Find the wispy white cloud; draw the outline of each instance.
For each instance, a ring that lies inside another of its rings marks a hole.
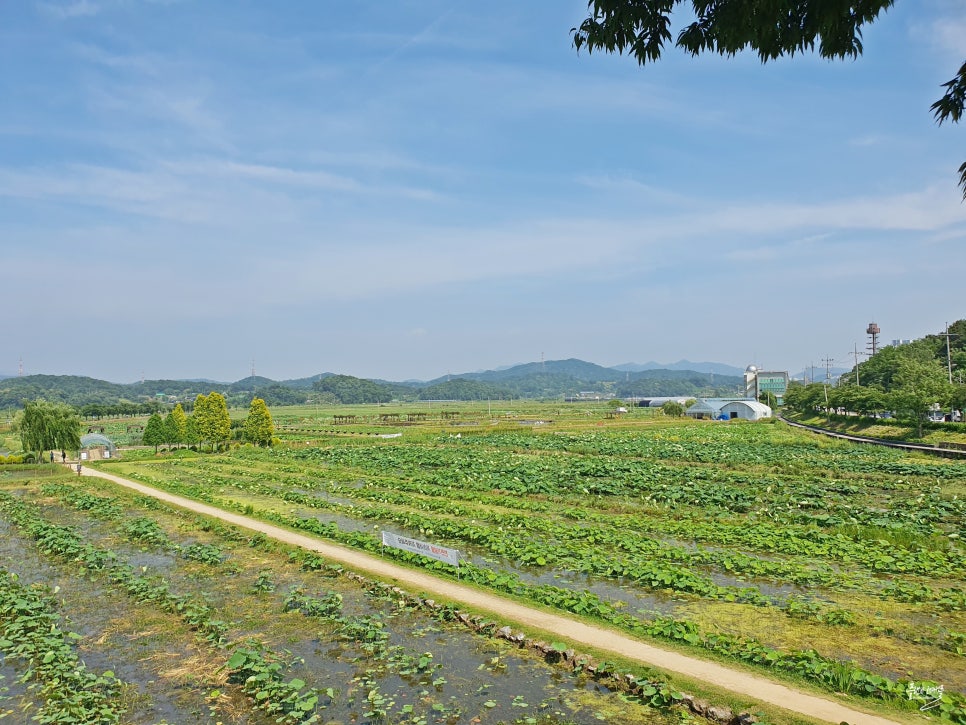
[[[961,62],[966,56],[966,8],[960,0],[930,0],[922,10],[921,15],[914,16],[909,25],[909,33],[914,42],[921,44],[932,49],[951,63]]]
[[[763,244],[735,249],[723,255],[729,260],[740,263],[749,262],[759,263],[770,261],[780,261],[787,264],[791,260],[815,255],[819,251],[815,248],[821,243],[831,238],[832,234],[818,234],[795,239],[785,242]],[[821,252],[829,252],[829,244]]]
[[[442,197],[432,189],[401,185],[365,183],[353,178],[316,169],[306,170],[209,158],[179,161],[158,160],[139,169],[79,164],[24,169],[0,168],[0,198],[25,199],[90,206],[143,217],[222,226],[242,226],[269,217],[293,222],[313,216],[322,200],[317,194],[331,194],[424,202],[438,202]],[[288,195],[286,189],[310,193],[308,198],[297,199]]]
[[[920,191],[873,197],[868,196],[806,204],[797,204],[766,202],[756,205],[738,204],[732,207],[713,210],[704,217],[708,226],[723,230],[760,234],[778,230],[831,228],[837,229],[935,231],[966,223],[966,210],[953,187],[936,185]]]
[[[117,71],[157,78],[163,74],[166,65],[170,65],[170,61],[155,53],[126,53],[110,52],[99,46],[91,43],[76,43],[71,46],[73,52],[80,62],[100,66]]]
[[[935,43],[941,51],[948,54],[954,58],[966,59],[966,14],[961,14],[957,17],[949,17],[940,19],[934,22],[931,29]]]
[[[40,2],[36,5],[41,11],[50,16],[60,20],[68,20],[73,18],[94,16],[100,12],[102,8],[100,4],[92,2],[89,0],[70,0],[72,1],[59,3],[51,2]]]
[[[870,147],[881,146],[895,142],[895,139],[882,134],[867,134],[860,136],[854,137],[848,141],[850,145],[856,147]]]
[[[121,114],[125,123],[131,123],[140,118],[147,118],[164,122],[172,122],[195,134],[196,138],[208,140],[213,146],[224,148],[231,147],[226,140],[226,130],[223,121],[208,105],[210,85],[200,81],[184,86],[142,85],[138,83],[114,83],[94,85],[88,88],[88,97],[95,108],[101,113],[110,115]]]
[[[658,203],[665,206],[684,207],[693,207],[698,202],[692,194],[640,181],[627,175],[608,174],[606,175],[579,175],[574,178],[574,183],[609,196],[627,199],[634,204],[645,203]]]
[[[300,170],[270,165],[209,158],[197,160],[179,161],[161,161],[160,165],[164,169],[180,176],[229,179],[235,181],[249,180],[258,183],[299,187],[354,193],[365,191],[364,185],[356,179],[320,170]]]

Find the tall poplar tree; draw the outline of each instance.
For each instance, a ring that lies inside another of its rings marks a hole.
[[[182,406],[179,402],[165,419],[166,438],[169,444],[179,445],[183,443],[187,442],[187,417]]]
[[[229,440],[231,435],[231,421],[225,397],[221,394],[217,392],[211,392],[208,397],[208,406],[211,423],[211,428],[212,440],[215,445]]]
[[[217,392],[211,392],[207,396],[199,394],[196,399],[192,416],[199,441],[211,443],[213,450],[221,443],[230,439],[231,422],[224,396]]]
[[[193,405],[193,411],[190,420],[196,442],[199,444],[199,448],[203,450],[203,444],[212,440],[212,434],[211,417],[208,408],[208,396],[203,394],[198,394]]]
[[[166,435],[165,424],[159,413],[155,412],[149,417],[142,436],[142,442],[146,445],[155,447],[156,454],[159,446],[165,442]]]
[[[189,445],[195,445],[200,443],[201,439],[197,427],[197,418],[194,412],[189,417],[187,415],[185,431],[184,442]]]
[[[260,446],[270,446],[272,442],[274,427],[271,415],[264,400],[260,398],[254,398],[251,403],[249,412],[244,424],[243,433],[245,440]]]

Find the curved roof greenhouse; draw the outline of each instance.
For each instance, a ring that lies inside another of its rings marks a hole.
[[[85,434],[80,439],[81,449],[99,446],[105,446],[113,453],[117,450],[116,445],[109,438],[102,434],[97,433]]]

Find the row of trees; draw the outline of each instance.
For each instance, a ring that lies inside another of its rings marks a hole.
[[[154,400],[137,403],[124,400],[111,403],[90,403],[81,407],[79,412],[81,417],[91,420],[109,417],[132,417],[150,414],[161,411],[165,407],[164,403]]]
[[[193,412],[187,416],[180,403],[164,418],[156,411],[148,420],[142,438],[143,443],[157,448],[162,445],[210,445],[213,450],[228,441],[232,434],[232,424],[224,396],[216,391],[206,395],[198,395],[194,402]],[[274,433],[274,425],[265,401],[255,397],[251,402],[248,415],[242,427],[242,438],[256,445],[265,446],[271,445]]]
[[[830,387],[819,383],[806,385],[794,384],[789,387],[784,400],[785,407],[807,414],[817,411],[840,411],[868,416],[889,411],[916,424],[918,437],[922,437],[922,425],[928,419],[929,413],[937,407],[947,409],[966,409],[966,386],[949,382],[948,370],[944,369],[940,361],[930,355],[924,346],[914,343],[877,354],[870,362],[882,354],[891,364],[885,367],[880,359],[873,367],[877,374],[869,384],[856,384],[856,376],[844,376],[839,385]],[[862,366],[858,366],[858,382],[862,382]]]

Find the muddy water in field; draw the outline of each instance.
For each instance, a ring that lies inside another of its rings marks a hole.
[[[182,631],[174,618],[134,604],[120,593],[103,584],[102,580],[81,577],[73,567],[45,559],[34,548],[32,542],[21,538],[17,528],[0,519],[0,562],[7,571],[16,572],[22,582],[43,584],[56,592],[57,610],[63,617],[60,629],[82,635],[76,646],[79,658],[90,671],[97,673],[112,670],[123,685],[119,703],[126,711],[123,721],[132,725],[159,723],[206,723],[211,721],[205,695],[217,682],[216,668],[223,663],[223,654],[207,654],[199,648],[191,635]],[[21,713],[31,702],[31,692],[20,685],[12,687],[7,701],[0,701],[0,712],[10,707]],[[225,723],[256,723],[249,716],[244,696],[237,691],[226,696],[242,714],[241,718],[223,717]],[[13,683],[20,674],[18,661],[14,659],[6,662],[0,673],[8,677],[1,683]],[[11,666],[15,676],[6,675]]]
[[[707,575],[717,586],[741,589],[751,587],[756,588],[765,596],[778,601],[784,600],[791,596],[815,595],[817,587],[808,588],[797,584],[782,584],[771,580],[727,574],[704,567],[700,567],[695,569]]]
[[[542,569],[518,565],[512,561],[495,559],[490,553],[466,544],[441,541],[442,544],[457,547],[468,562],[483,567],[492,567],[495,563],[498,568],[514,573],[527,583],[545,584],[592,592],[605,601],[626,608],[633,613],[637,611],[673,615],[682,596],[668,595],[643,588],[630,582],[565,571],[548,572]],[[334,525],[344,532],[360,532],[377,534],[382,528],[417,539],[425,538],[424,534],[389,521],[359,519],[333,512],[297,507],[289,510],[290,515]],[[756,578],[744,578],[717,571],[709,567],[699,567],[717,585],[740,588],[756,587],[766,596],[782,601],[791,595],[803,595],[807,590],[797,585]],[[322,500],[344,505],[352,505],[352,500],[324,492],[305,489],[295,490]],[[279,500],[267,496],[253,497],[249,494],[245,500],[272,508],[278,507]],[[661,541],[680,546],[684,550],[699,550],[698,544],[670,539]]]
[[[0,657],[0,720],[16,721],[14,716],[27,719],[40,708],[41,702],[33,698],[29,688],[29,684],[21,681],[25,667],[15,659],[5,660]]]
[[[621,700],[601,687],[568,674],[507,643],[473,634],[461,626],[439,622],[423,611],[399,607],[399,603],[366,593],[358,581],[299,570],[283,553],[266,552],[195,530],[185,520],[165,511],[149,512],[130,507],[126,515],[155,517],[171,540],[213,542],[227,555],[225,564],[201,564],[174,557],[164,547],[126,541],[119,533],[120,523],[91,520],[83,513],[48,503],[39,510],[80,533],[88,543],[115,551],[121,561],[152,574],[163,570],[173,593],[204,596],[213,608],[212,617],[231,622],[230,637],[257,639],[280,665],[284,682],[296,676],[320,691],[321,722],[362,723],[609,723],[670,722],[670,717]],[[84,635],[80,648],[83,659],[95,672],[111,668],[127,686],[124,693],[125,723],[262,723],[272,720],[253,708],[236,686],[223,684],[218,668],[232,652],[199,640],[182,621],[147,604],[136,605],[102,576],[85,577],[77,566],[43,558],[29,541],[0,519],[0,556],[6,564],[17,560],[26,580],[46,582],[61,588],[57,596],[72,630]],[[337,591],[343,598],[337,620],[284,611],[284,598],[295,585],[314,597]],[[383,647],[371,648],[360,639],[380,630],[389,633]],[[207,696],[216,688],[223,693],[211,718]]]
[[[461,555],[466,561],[482,568],[490,568],[511,572],[528,584],[546,584],[579,591],[588,590],[610,603],[615,603],[631,612],[642,611],[671,614],[676,610],[678,598],[642,588],[632,582],[585,575],[577,572],[551,571],[537,567],[522,566],[505,559],[498,559],[476,547],[460,542],[459,547]],[[408,529],[393,522],[362,521],[335,514],[323,513],[301,509],[294,509],[293,516],[335,524],[340,530],[349,532],[361,531],[376,534],[383,528],[403,536],[421,539],[426,536],[417,530]]]
[[[327,703],[325,717],[342,722],[366,721],[375,701],[388,713],[388,722],[418,722],[418,716],[431,723],[497,722],[523,722],[529,717],[541,722],[592,723],[604,722],[619,723],[662,722],[663,716],[623,701],[593,684],[565,673],[504,642],[469,634],[462,628],[432,620],[420,611],[395,611],[385,603],[371,602],[366,622],[383,622],[391,632],[385,652],[368,653],[360,642],[340,639],[337,628],[327,625],[314,641],[289,644],[294,663],[290,673],[323,688],[333,688],[333,697]],[[430,664],[421,671],[413,671],[413,663],[430,653]]]

